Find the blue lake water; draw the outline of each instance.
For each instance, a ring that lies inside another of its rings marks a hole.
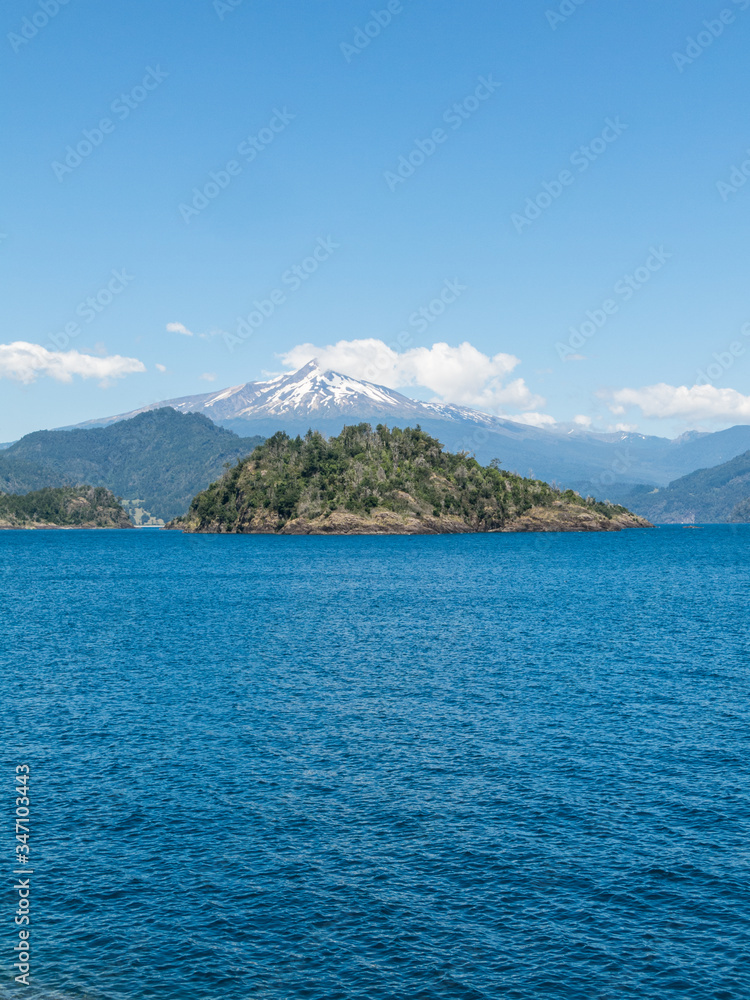
[[[160,532],[0,532],[3,838],[2,997],[54,1000],[287,1000],[493,998],[745,1000],[750,996],[750,639],[750,525],[614,533],[396,538],[192,536]],[[13,983],[13,775],[17,763],[31,767],[31,987]]]

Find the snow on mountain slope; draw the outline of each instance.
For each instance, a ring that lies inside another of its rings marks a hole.
[[[421,409],[420,405],[400,394],[384,387],[354,379],[329,370],[321,370],[314,360],[298,371],[264,383],[252,383],[258,393],[249,405],[234,415],[239,418],[260,415],[276,416],[290,413],[324,415],[328,412],[354,415],[367,412],[407,411],[416,413]]]
[[[320,368],[314,359],[297,371],[265,381],[249,382],[208,393],[158,402],[131,412],[89,422],[80,426],[101,426],[159,408],[171,407],[182,413],[198,412],[241,435],[270,435],[281,429],[291,434],[304,434],[310,427],[328,435],[338,433],[344,425],[362,422],[421,427],[438,438],[451,451],[467,450],[485,463],[496,457],[509,469],[574,486],[581,491],[606,496],[616,484],[633,485],[639,483],[663,485],[698,468],[706,468],[728,460],[750,448],[750,426],[740,426],[711,434],[691,434],[675,441],[628,432],[604,433],[566,426],[536,427],[506,417],[487,414],[461,405],[413,400],[392,389]]]
[[[85,426],[108,423],[129,418],[147,410],[170,406],[180,412],[200,412],[215,421],[271,419],[277,417],[291,417],[302,420],[309,418],[324,419],[342,417],[348,419],[387,418],[439,419],[501,426],[509,421],[463,407],[416,401],[388,388],[323,369],[313,360],[297,371],[266,381],[250,382],[209,393],[168,400],[113,417],[88,422]]]

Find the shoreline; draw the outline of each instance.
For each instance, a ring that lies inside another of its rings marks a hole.
[[[59,525],[43,524],[18,525],[0,524],[0,531],[31,531],[35,530],[52,531],[75,531],[82,530],[115,531],[132,530],[136,527],[132,525],[123,526],[107,525]]]

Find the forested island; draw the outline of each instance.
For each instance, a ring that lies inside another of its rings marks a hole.
[[[104,487],[79,486],[65,486],[56,488],[46,488],[21,495],[0,493],[0,529],[17,528],[133,528],[132,522],[115,496]]]
[[[363,424],[345,428],[338,436],[327,439],[312,430],[303,438],[277,433],[226,472],[224,476],[194,498],[186,516],[174,520],[167,526],[189,532],[315,534],[417,534],[507,531],[607,531],[649,526],[649,522],[620,506],[594,500],[502,469],[497,459],[485,468],[466,453],[453,454],[443,450],[441,443],[418,428],[399,429]]]

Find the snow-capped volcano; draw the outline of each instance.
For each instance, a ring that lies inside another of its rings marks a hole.
[[[508,422],[467,408],[413,400],[389,388],[322,368],[314,359],[297,371],[266,381],[249,382],[210,393],[167,400],[118,416],[90,422],[96,425],[129,418],[147,410],[170,406],[182,413],[199,412],[218,423],[279,419],[317,423],[321,421],[386,420],[390,418],[418,420],[468,420],[485,425],[503,425]]]
[[[297,371],[264,381],[249,382],[209,393],[158,402],[131,412],[89,422],[80,426],[101,426],[167,406],[183,413],[199,413],[245,437],[271,435],[281,430],[295,436],[313,428],[327,435],[338,434],[344,425],[362,422],[404,427],[417,425],[440,440],[451,451],[467,450],[484,463],[497,457],[506,468],[564,483],[585,492],[617,499],[613,489],[616,482],[662,485],[698,467],[707,467],[729,459],[750,447],[750,427],[744,426],[683,442],[626,433],[607,434],[583,431],[569,432],[563,427],[533,427],[505,417],[493,416],[467,407],[414,400],[387,387],[326,370],[313,360]],[[690,457],[700,452],[700,461]]]
[[[330,370],[322,370],[314,359],[298,371],[264,382],[254,382],[222,391],[204,399],[199,410],[214,419],[249,419],[259,416],[300,416],[307,415],[319,417],[357,416],[385,412],[416,414],[420,408],[419,404],[392,390],[369,382],[360,381]],[[193,398],[174,408],[196,409]]]
[[[339,432],[344,425],[364,421],[374,424],[382,422],[403,426],[419,424],[455,447],[467,447],[470,451],[482,444],[481,435],[495,432],[520,442],[559,440],[561,430],[534,427],[508,417],[493,416],[469,407],[445,403],[414,400],[390,388],[322,368],[314,359],[296,371],[265,381],[249,382],[208,393],[159,401],[129,412],[88,422],[79,426],[98,426],[133,417],[148,410],[169,407],[183,413],[201,413],[217,423],[230,428],[243,435],[269,434],[281,429],[291,433],[303,433],[311,427],[327,434]]]

